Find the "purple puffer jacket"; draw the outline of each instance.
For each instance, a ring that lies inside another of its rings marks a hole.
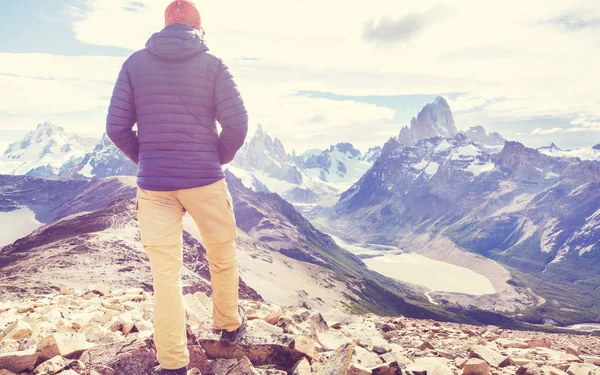
[[[222,61],[208,52],[208,48],[195,30],[184,25],[176,24],[167,27],[152,36],[146,44],[146,48],[135,53],[124,62],[114,89],[107,117],[107,134],[117,147],[138,165],[137,181],[139,187],[149,190],[168,191],[190,188],[211,184],[224,177],[222,165],[230,162],[244,142],[248,127],[248,115],[239,92],[231,75]],[[216,120],[220,123],[222,130],[218,135]],[[132,129],[137,121],[137,135]]]

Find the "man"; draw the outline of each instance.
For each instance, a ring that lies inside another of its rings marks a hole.
[[[133,53],[122,66],[111,100],[107,118],[107,134],[117,147],[138,165],[137,182],[137,205],[142,244],[149,258],[154,285],[154,338],[159,365],[155,370],[157,374],[185,374],[189,359],[187,348],[184,305],[181,284],[182,258],[182,218],[188,211],[199,228],[209,261],[213,294],[213,322],[215,330],[221,330],[221,344],[230,345],[236,342],[245,329],[246,314],[238,304],[238,268],[235,243],[236,226],[231,199],[221,166],[230,162],[244,142],[248,126],[248,115],[232,76],[222,61],[210,53],[201,35],[201,16],[192,1],[178,0],[171,3],[165,11],[165,28],[151,37],[143,50]],[[218,134],[216,120],[223,130]],[[137,135],[132,129],[137,122]]]

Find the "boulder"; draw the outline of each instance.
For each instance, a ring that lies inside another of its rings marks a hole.
[[[370,368],[378,366],[382,364],[382,361],[379,356],[375,353],[367,350],[361,347],[355,347],[355,352],[352,359],[352,363],[355,364],[362,366],[360,367]]]
[[[526,365],[522,366],[520,366],[518,370],[517,368],[516,374],[519,375],[541,375],[541,370],[538,365],[534,362],[531,362]]]
[[[305,336],[299,339],[282,332],[281,328],[272,325],[262,320],[250,320],[245,333],[238,344],[228,347],[220,345],[220,336],[213,330],[211,322],[205,321],[192,329],[199,343],[204,350],[208,359],[226,358],[224,359],[240,359],[246,356],[253,363],[257,365],[277,364],[288,365],[296,362],[306,355],[315,355],[316,351],[310,350],[310,343]]]
[[[24,338],[31,337],[33,332],[32,328],[30,324],[20,319],[17,319],[4,329],[4,330],[0,335],[0,340],[11,339],[18,340]]]
[[[413,363],[414,361],[407,357],[399,351],[395,350],[393,350],[389,352],[381,355],[380,358],[384,363],[387,363],[396,362],[400,365],[404,366]]]
[[[80,360],[88,367],[97,371],[101,374],[105,373],[106,369],[113,369],[115,375],[144,374],[151,371],[154,366],[155,358],[155,349],[150,337],[135,337],[137,334],[130,335],[131,341],[116,342],[108,344],[98,345],[87,350],[81,355]]]
[[[58,373],[63,370],[67,366],[67,362],[65,360],[62,356],[58,355],[42,363],[34,369],[33,373],[37,375],[37,374],[48,375],[53,375]]]
[[[581,354],[581,347],[572,343],[570,343],[567,348],[566,351],[567,354],[570,354],[576,356],[580,356]]]
[[[568,368],[566,372],[570,375],[590,375],[591,373],[591,368],[587,366],[576,363],[572,363]]]
[[[481,345],[477,345],[470,349],[471,357],[479,358],[485,360],[489,364],[495,367],[503,367],[507,366],[511,364],[511,359],[487,347]]]
[[[37,345],[37,349],[38,355],[41,360],[47,360],[59,355],[68,358],[72,358],[77,356],[94,344],[87,343],[84,334],[74,333],[54,333],[41,340]]]
[[[0,369],[4,369],[18,373],[27,370],[33,370],[37,359],[38,358],[35,347],[26,350],[8,353],[0,354]]]
[[[270,324],[275,325],[279,322],[279,320],[283,314],[283,312],[282,310],[278,310],[278,311],[268,314],[263,320]]]
[[[351,343],[347,343],[342,345],[334,351],[327,361],[325,365],[319,370],[318,375],[347,375],[349,372],[353,355],[355,345]]]
[[[296,363],[292,370],[292,375],[310,375],[312,371],[311,366],[309,362],[306,358],[302,358],[301,360]]]
[[[489,366],[487,362],[481,359],[477,358],[470,358],[462,367],[462,375],[489,375]]]
[[[388,363],[385,363],[371,369],[371,374],[374,375],[401,375],[402,373],[402,366],[400,365],[396,362],[392,362]]]
[[[227,371],[226,375],[256,375],[260,374],[253,366],[251,362],[247,357],[243,357],[238,363],[234,365]]]

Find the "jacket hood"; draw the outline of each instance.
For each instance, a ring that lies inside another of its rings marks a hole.
[[[198,31],[188,26],[180,24],[174,24],[164,28],[159,32],[152,35],[146,44],[146,49],[151,53],[162,58],[173,59],[185,59],[200,53],[208,51],[208,48],[199,34]]]

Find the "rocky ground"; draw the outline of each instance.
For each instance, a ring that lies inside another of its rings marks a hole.
[[[210,321],[211,301],[204,293],[185,294],[188,323],[188,347],[191,353],[190,374],[219,375],[307,375],[312,373],[321,375],[401,375],[505,375],[600,375],[600,339],[591,335],[559,334],[507,330],[492,326],[482,327],[398,317],[364,316],[349,316],[331,309],[323,314],[309,305],[284,307],[248,300],[242,301],[250,318],[247,334],[237,346],[227,348],[218,344],[218,334],[212,330]],[[84,291],[62,288],[60,293],[35,296],[15,302],[8,301],[0,302],[0,375],[28,374],[47,375],[146,375],[155,364],[155,349],[152,342],[152,295],[140,289],[112,290],[102,285],[91,285]]]

